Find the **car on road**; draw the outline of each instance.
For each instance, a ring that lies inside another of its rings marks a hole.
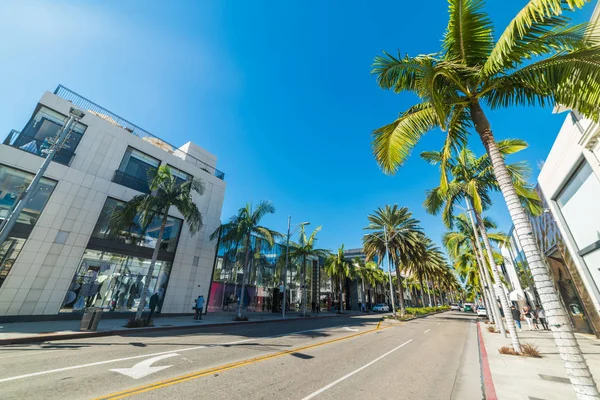
[[[478,307],[476,312],[477,316],[481,316],[486,317],[487,315],[487,311],[485,307],[480,307],[482,306]]]
[[[389,312],[390,310],[389,306],[385,304],[375,304],[372,309],[373,312]]]
[[[465,303],[463,306],[463,311],[466,312],[474,312],[474,309],[473,304],[469,303]]]
[[[450,309],[456,311],[460,311],[460,306],[457,304],[453,304],[455,303],[451,304],[450,305]]]

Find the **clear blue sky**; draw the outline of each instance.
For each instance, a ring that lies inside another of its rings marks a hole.
[[[312,227],[323,225],[319,246],[334,249],[344,242],[347,248],[360,246],[367,215],[379,206],[396,203],[410,208],[428,233],[438,243],[444,230],[439,218],[425,213],[421,206],[425,190],[438,184],[438,171],[420,159],[419,152],[441,147],[442,133],[433,131],[419,146],[408,163],[393,177],[381,174],[371,154],[370,131],[393,120],[397,114],[415,102],[413,95],[396,95],[379,89],[369,71],[373,58],[383,50],[407,52],[412,55],[437,51],[447,20],[447,3],[442,0],[411,2],[397,0],[380,2],[331,0],[327,1],[69,1],[37,2],[23,1],[2,3],[3,22],[0,26],[0,73],[4,94],[0,99],[0,131],[22,128],[41,94],[61,83],[177,146],[191,140],[218,156],[218,168],[226,173],[227,188],[222,220],[226,219],[247,201],[272,200],[278,212],[265,220],[266,225],[284,232],[288,214],[294,222],[311,221]],[[551,109],[515,109],[489,114],[497,138],[521,137],[532,145],[518,159],[530,160],[536,177],[538,164],[544,160],[566,115],[552,115]],[[526,1],[488,1],[487,8],[500,32]],[[505,207],[500,200],[489,213],[505,230],[511,227]],[[572,15],[579,21],[589,19],[594,4]]]

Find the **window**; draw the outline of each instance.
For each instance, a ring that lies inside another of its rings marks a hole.
[[[61,129],[68,119],[68,117],[61,114],[46,107],[41,106],[25,127],[21,133],[15,131],[4,143],[39,156],[46,157],[51,147],[54,143]],[[62,149],[56,153],[53,160],[65,165],[69,164],[87,126],[80,123],[76,123],[65,143]]]
[[[600,240],[600,207],[598,207],[598,199],[600,199],[600,182],[592,170],[588,163],[584,161],[578,168],[569,181],[559,194],[556,200],[561,212],[579,250],[582,250]]]
[[[11,269],[15,262],[25,242],[25,239],[15,238],[9,238],[0,245],[0,287],[1,287]]]
[[[128,148],[119,168],[115,173],[113,181],[136,190],[147,193],[149,192],[149,182],[150,178],[158,168],[160,164],[159,160],[145,154],[128,146]]]
[[[117,226],[111,222],[111,217],[114,213],[116,209],[123,207],[126,203],[109,197],[106,201],[92,234],[93,237],[103,239],[110,239],[143,247],[155,248],[161,224],[162,215],[157,215],[145,229],[140,224],[139,217],[135,217],[132,225],[127,227]],[[182,223],[182,220],[172,217],[168,217],[161,244],[161,250],[172,252],[176,250],[177,242]]]
[[[62,311],[80,310],[86,307],[101,307],[113,311],[135,311],[140,301],[142,291],[146,281],[150,263],[149,259],[87,249],[84,254],[80,265],[75,275],[63,302]],[[157,311],[161,309],[165,294],[171,269],[171,263],[158,260],[155,265],[151,279],[145,305],[145,309],[149,308],[151,297],[156,293],[158,297]]]
[[[169,166],[170,169],[172,174],[175,178],[176,179],[176,183],[179,185],[187,181],[189,181],[193,180],[193,176],[192,175],[173,167]]]
[[[23,171],[0,165],[0,219],[6,218],[11,208],[18,198],[26,189],[33,179],[34,175]],[[47,202],[54,189],[56,182],[45,178],[42,178],[36,191],[25,206],[18,218],[17,222],[29,225],[34,225],[38,218],[41,211]]]

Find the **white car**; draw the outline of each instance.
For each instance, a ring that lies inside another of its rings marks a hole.
[[[481,316],[485,317],[487,316],[487,312],[485,307],[478,307],[477,310],[477,316]]]
[[[389,312],[390,310],[389,306],[385,304],[376,304],[372,307],[372,311],[375,312]]]
[[[450,304],[450,309],[456,311],[460,311],[460,308],[458,304]]]

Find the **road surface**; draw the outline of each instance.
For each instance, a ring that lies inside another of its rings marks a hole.
[[[199,329],[50,342],[41,344],[0,346],[0,399],[7,399],[165,399],[208,399],[212,400],[257,399],[408,399],[480,399],[481,395],[475,390],[479,385],[479,366],[467,349],[475,347],[474,317],[459,313],[448,312],[404,323],[379,322],[378,316],[367,315]]]

